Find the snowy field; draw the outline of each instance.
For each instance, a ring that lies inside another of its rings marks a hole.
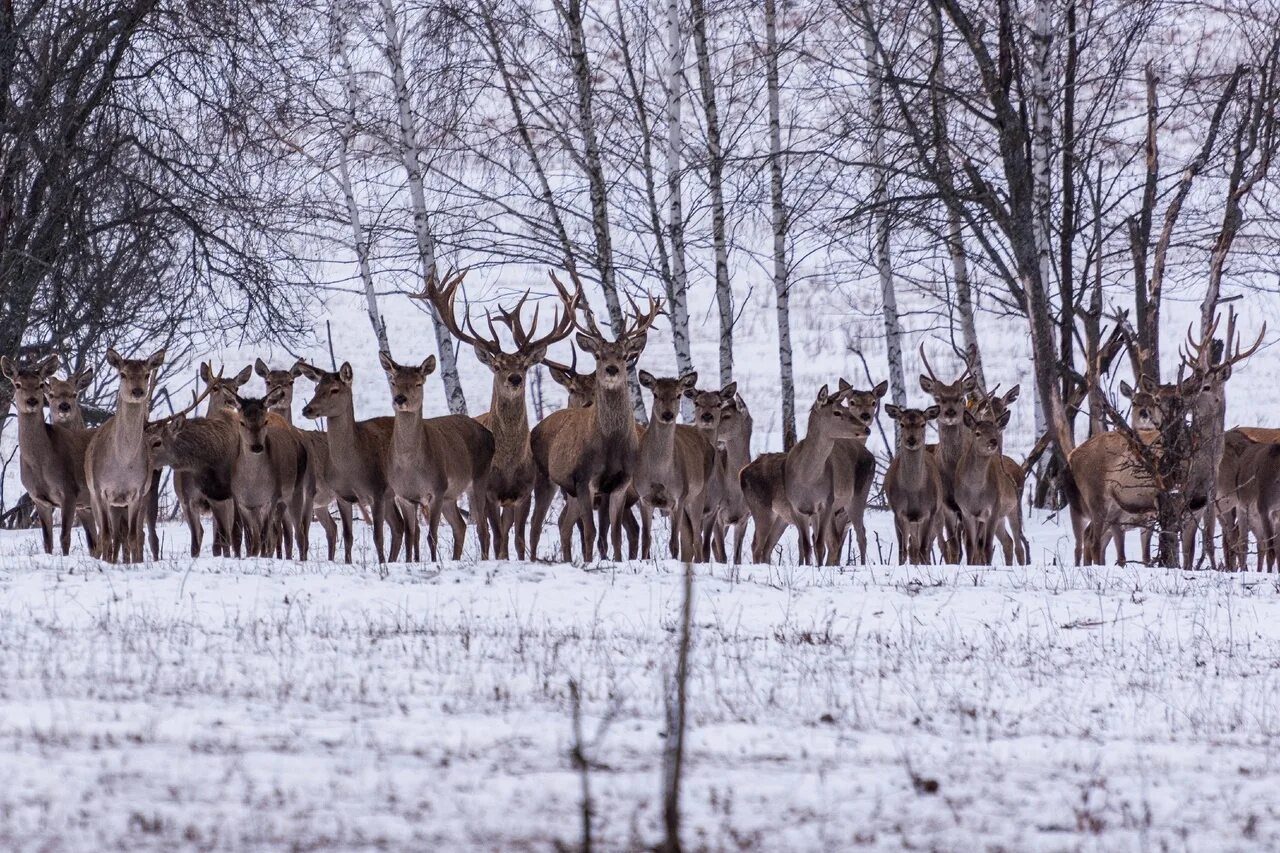
[[[105,568],[86,559],[37,556],[38,532],[0,533],[0,803],[0,850],[277,849],[546,850],[573,848],[579,835],[580,781],[572,766],[570,679],[581,685],[599,849],[639,850],[659,840],[664,681],[673,665],[681,586],[679,565],[657,562],[589,566],[483,563],[393,565],[380,574],[365,542],[354,565],[175,558],[136,567]],[[1032,524],[1034,567],[802,568],[785,558],[780,566],[700,567],[696,579],[685,841],[694,850],[1274,850],[1279,844],[1280,584],[1268,576],[1063,566],[1070,549],[1065,525],[1041,517]],[[185,553],[183,525],[164,530],[167,554]],[[871,513],[871,525],[888,553],[887,514]]]

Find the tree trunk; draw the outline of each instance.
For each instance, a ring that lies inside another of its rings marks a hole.
[[[890,249],[890,218],[888,208],[888,175],[883,167],[885,118],[882,73],[873,39],[868,32],[865,39],[865,57],[870,90],[869,95],[872,129],[871,161],[874,169],[873,209],[874,255],[880,286],[891,394],[895,405],[905,408],[907,404],[907,393],[902,356],[901,327],[892,272]],[[899,432],[895,421],[895,439]]]
[[[733,297],[729,276],[723,181],[724,158],[719,123],[719,119],[707,37],[706,10],[703,0],[690,0],[693,34],[706,127],[708,183],[711,206],[711,219],[717,304],[720,324],[719,364],[719,380],[722,388],[733,380],[733,328],[734,322]]]
[[[773,238],[773,275],[778,326],[783,436],[784,449],[789,450],[796,442],[795,392],[789,305],[789,287],[786,251],[788,219],[783,192],[783,157],[781,133],[779,68],[779,48],[777,36],[776,0],[764,0],[766,40],[766,78],[769,117],[771,222]]]
[[[1031,100],[1032,114],[1032,162],[1035,246],[1038,260],[1039,281],[1033,285],[1038,289],[1048,309],[1048,289],[1053,269],[1051,224],[1052,212],[1051,160],[1052,146],[1052,118],[1050,102],[1051,71],[1050,62],[1053,35],[1049,0],[1036,0],[1032,38]],[[1036,435],[1044,432],[1047,426],[1046,406],[1038,404],[1034,410]],[[1043,480],[1049,472],[1042,466],[1038,476]],[[1059,307],[1064,312],[1068,310],[1066,305]]]
[[[668,51],[666,120],[667,126],[666,174],[669,206],[668,235],[670,244],[671,274],[668,284],[669,316],[678,371],[681,376],[693,370],[690,346],[687,294],[687,275],[682,188],[682,112],[684,85],[684,61],[685,47],[681,32],[678,0],[667,0],[667,41]],[[681,407],[686,423],[692,420],[692,400],[682,396]]]
[[[430,230],[421,162],[421,147],[412,111],[403,58],[402,37],[393,0],[381,0],[386,43],[384,52],[389,65],[396,99],[400,148],[411,199],[416,247],[420,269],[424,281],[436,276],[436,244],[434,235]],[[429,303],[425,303],[431,318],[437,344],[441,375],[450,413],[467,414],[467,407],[457,368],[456,355],[449,332]]]

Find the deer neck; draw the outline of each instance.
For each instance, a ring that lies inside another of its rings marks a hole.
[[[293,425],[292,412],[292,406],[291,401],[288,405],[283,404],[280,406],[269,409],[270,412],[275,414],[284,420],[285,423],[291,426]]]
[[[145,404],[127,404],[122,397],[117,400],[117,409],[113,419],[114,424],[111,436],[113,444],[117,450],[130,450],[143,445],[144,441],[144,430],[149,407]]]
[[[954,468],[958,463],[965,450],[967,438],[963,423],[958,422],[954,424],[937,424],[939,461],[947,468]]]
[[[525,400],[523,395],[514,398],[502,396],[498,392],[496,376],[490,411],[489,428],[495,438],[495,459],[510,459],[524,454],[529,445],[530,430]]]
[[[344,460],[356,445],[354,406],[353,401],[349,396],[344,402],[341,410],[336,414],[327,417],[325,430],[330,450],[330,458],[334,460]]]
[[[741,433],[733,435],[725,441],[723,454],[730,470],[739,470],[751,462],[750,451],[750,429]]]
[[[394,414],[392,437],[392,456],[403,457],[420,458],[425,450],[426,440],[422,407],[408,411],[396,410]]]
[[[788,458],[788,467],[793,469],[797,475],[807,480],[812,479],[824,470],[834,447],[834,439],[818,425],[816,416],[811,414],[805,439],[797,445],[798,451]]]
[[[918,488],[924,485],[927,478],[928,469],[925,460],[926,451],[922,443],[917,449],[911,450],[900,447],[897,455],[898,463],[898,475],[903,485],[909,488]]]
[[[632,401],[628,384],[624,381],[619,388],[613,389],[604,388],[603,383],[597,382],[594,404],[591,408],[597,429],[602,436],[617,437],[625,441],[635,441],[635,419],[632,413]]]
[[[672,460],[674,455],[676,428],[676,422],[663,423],[651,413],[650,420],[641,444],[641,449],[643,454],[655,460]]]
[[[52,451],[51,427],[45,423],[42,411],[17,413],[19,447],[23,458],[43,465],[45,460],[52,460]]]

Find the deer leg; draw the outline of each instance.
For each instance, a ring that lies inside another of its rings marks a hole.
[[[532,512],[529,529],[529,555],[531,559],[537,559],[538,546],[541,538],[542,530],[554,493],[554,486],[549,479],[540,473],[536,471],[532,496]]]
[[[97,529],[91,509],[81,508],[77,508],[77,517],[84,531],[87,546],[91,555],[95,553],[97,546]]]
[[[635,560],[640,552],[641,547],[649,547],[651,543],[651,531],[647,534],[642,533],[640,521],[636,517],[637,512],[644,512],[638,508],[638,500],[635,505],[625,509],[623,515],[623,523],[628,539],[628,559]]]
[[[147,499],[146,520],[146,526],[152,559],[157,561],[160,555],[159,540],[157,528],[159,509],[159,490],[161,478],[161,469],[155,469],[152,473],[150,488]]]
[[[487,479],[481,479],[473,484],[468,496],[468,502],[471,515],[475,519],[480,548],[480,560],[490,560],[491,550],[491,540],[489,526],[484,522],[488,513],[487,506],[488,492]],[[454,559],[461,559],[460,545],[455,542],[455,552],[459,555]],[[464,528],[460,541],[465,541],[465,519]],[[456,500],[452,507],[457,511]],[[458,518],[462,519],[459,512]]]
[[[745,516],[733,524],[734,536],[733,564],[737,565],[741,564],[742,549],[747,529],[747,519]]]
[[[73,528],[76,517],[74,496],[63,501],[61,505],[61,526],[60,543],[63,556],[69,555]]]
[[[326,535],[327,549],[327,559],[332,563],[336,558],[337,528],[328,506],[321,508],[317,507],[313,508],[314,519],[320,524]]]
[[[379,564],[386,564],[385,532],[384,527],[386,521],[386,500],[384,496],[378,495],[372,499],[371,504],[372,525],[375,550]]]
[[[627,498],[628,484],[623,484],[608,496],[609,519],[610,523],[609,527],[612,540],[612,547],[613,559],[617,562],[623,561],[622,542],[622,521],[623,515],[627,508]]]
[[[517,502],[514,509],[515,523],[515,543],[517,558],[522,561],[535,556],[528,548],[527,540],[528,520],[532,502],[531,495],[525,494]]]
[[[581,535],[583,559],[584,563],[588,564],[594,561],[594,549],[596,534],[596,527],[593,495],[591,486],[587,483],[583,483],[578,490],[579,519],[582,529]],[[570,557],[566,555],[566,561]]]
[[[190,542],[190,554],[193,559],[199,557],[202,551],[204,530],[199,510],[193,501],[183,498],[181,501],[184,518],[188,526]],[[215,522],[213,549],[215,557],[219,554],[220,546],[217,534],[217,527]]]
[[[33,501],[41,531],[43,548],[46,554],[53,554],[53,533],[53,506],[42,501]]]
[[[450,526],[453,536],[453,545],[452,558],[455,562],[462,558],[465,542],[467,525],[456,502],[442,499],[439,502],[441,506],[441,513]]]
[[[144,495],[142,501],[135,500],[131,502],[127,508],[128,528],[128,543],[129,549],[127,561],[133,563],[141,563],[143,559],[143,526],[146,495]]]
[[[687,528],[688,540],[693,560],[697,562],[708,562],[710,551],[704,550],[699,532],[701,523],[704,513],[704,498],[701,494],[692,499],[686,499],[683,504],[685,524]]]
[[[232,557],[232,547],[231,538],[234,527],[236,511],[233,500],[210,502],[210,508],[213,519],[213,535],[215,551],[223,557]],[[200,529],[201,538],[203,536],[203,530],[197,510],[193,507],[192,512]]]
[[[641,532],[642,545],[641,550],[641,556],[645,561],[652,559],[651,546],[651,530],[653,514],[652,508],[647,501],[643,500],[639,504],[639,509]]]
[[[992,523],[994,538],[999,542],[1005,565],[1010,566],[1015,565],[1015,541],[1006,528],[1003,519]],[[991,549],[989,562],[993,562],[994,554],[994,544]]]
[[[580,528],[577,519],[578,505],[576,499],[571,502],[567,501],[562,509],[558,523],[560,538],[560,553],[562,562],[570,562],[572,557],[572,537],[574,532]]]

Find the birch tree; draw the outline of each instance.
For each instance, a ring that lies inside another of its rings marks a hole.
[[[790,322],[790,286],[786,252],[787,246],[788,217],[783,185],[783,158],[779,64],[776,0],[764,0],[763,9],[766,39],[765,52],[766,88],[767,86],[771,226],[772,232],[772,270],[779,341],[779,357],[784,450],[789,450],[797,441],[793,355]]]

